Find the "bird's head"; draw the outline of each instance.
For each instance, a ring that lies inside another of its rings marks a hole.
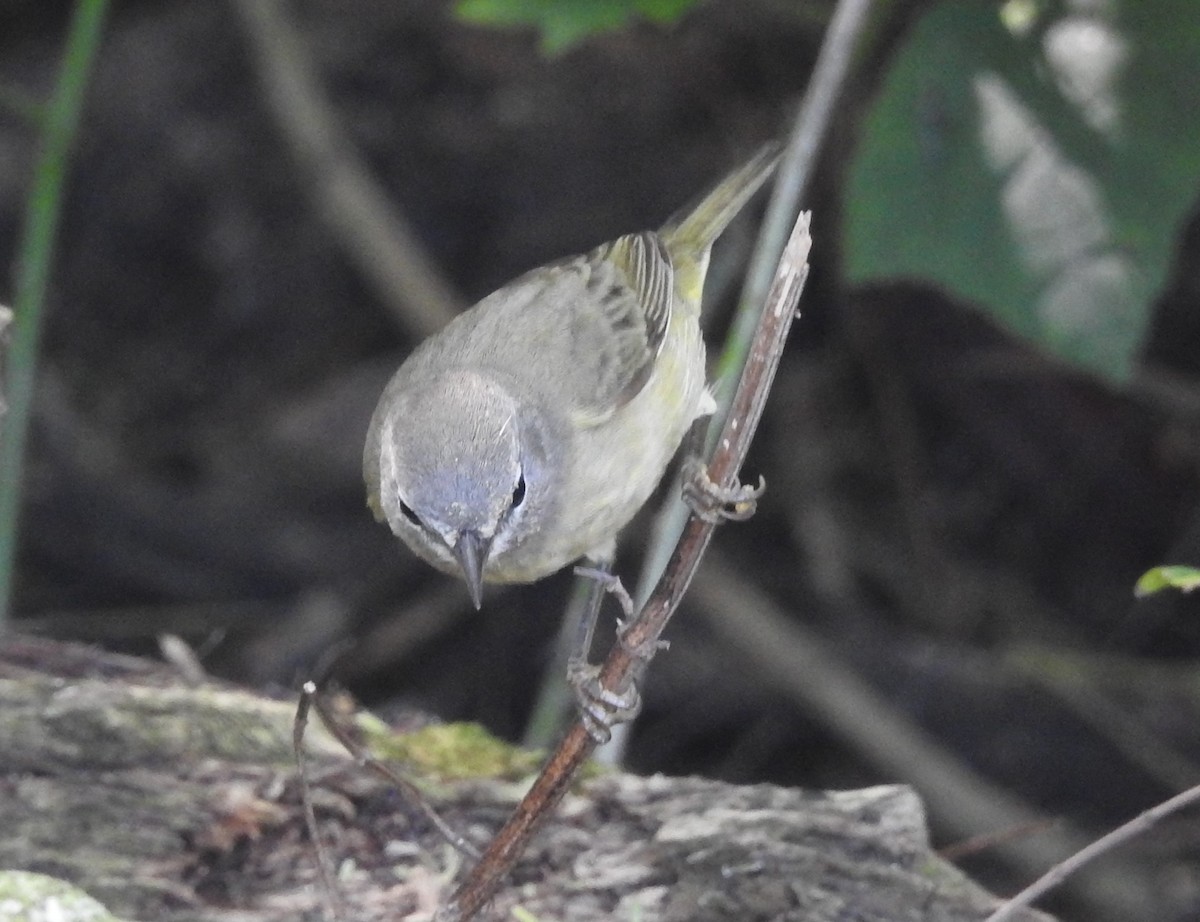
[[[494,378],[463,369],[440,374],[398,394],[381,425],[379,452],[379,504],[392,530],[419,554],[442,569],[462,572],[475,607],[479,608],[488,564],[520,539],[528,508],[535,503],[543,467],[536,424],[527,419],[517,399]]]

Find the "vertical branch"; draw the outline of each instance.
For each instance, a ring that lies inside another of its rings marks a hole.
[[[802,198],[816,169],[817,158],[832,121],[836,105],[844,89],[856,48],[866,28],[872,7],[872,0],[839,0],[829,24],[784,152],[742,293],[742,301],[749,309],[739,311],[716,369],[716,380],[733,379],[744,363],[756,321],[755,308],[762,303],[772,282],[776,262],[791,231],[793,215],[798,213]]]
[[[15,314],[10,349],[5,370],[5,392],[9,410],[0,424],[0,634],[5,628],[12,590],[21,479],[42,315],[68,165],[91,68],[100,40],[109,0],[78,0],[73,9],[58,85],[43,118],[41,151],[36,166],[33,187],[29,196],[16,265],[13,306]]]
[[[708,465],[709,478],[721,489],[733,487],[758,424],[782,353],[808,270],[807,258],[810,249],[809,214],[801,214],[784,249],[730,412]],[[504,877],[522,853],[538,824],[554,810],[596,744],[577,720],[526,795],[451,900],[437,915],[438,922],[462,922],[471,918],[494,896]],[[691,515],[665,573],[636,617],[630,622],[600,670],[599,681],[603,689],[620,694],[634,683],[656,650],[661,635],[697,569],[715,528],[714,519]]]
[[[772,281],[779,256],[816,168],[817,158],[844,88],[856,49],[869,21],[873,0],[839,0],[824,37],[812,75],[781,159],[764,221],[749,267],[739,306],[715,368],[719,409],[709,432],[713,434],[728,414],[729,391],[745,364],[758,319],[758,313]],[[654,526],[654,533],[644,564],[636,596],[639,601],[647,597],[683,529],[687,511],[680,500],[668,501]]]

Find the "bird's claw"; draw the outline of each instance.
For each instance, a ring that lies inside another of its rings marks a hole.
[[[573,569],[576,575],[593,580],[606,592],[614,596],[621,608],[626,622],[634,618],[634,607],[633,600],[621,581],[620,577],[608,570],[595,567],[577,566]]]
[[[599,681],[600,667],[581,663],[572,665],[568,678],[574,690],[580,709],[580,718],[591,739],[599,745],[605,745],[612,738],[612,729],[619,724],[633,720],[640,712],[642,704],[641,697],[635,684],[622,692],[607,689]]]
[[[724,521],[745,521],[752,517],[756,511],[757,501],[765,491],[765,480],[760,476],[758,484],[753,486],[737,483],[727,488],[714,483],[709,476],[706,465],[694,457],[685,462],[682,488],[684,501],[699,518],[708,523],[718,523]]]

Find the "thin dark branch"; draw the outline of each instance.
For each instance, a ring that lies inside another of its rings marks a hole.
[[[1033,902],[1060,884],[1071,875],[1092,861],[1151,828],[1163,818],[1184,808],[1200,801],[1200,784],[1187,790],[1142,813],[1076,852],[1069,858],[1054,866],[1043,876],[1015,896],[988,917],[984,922],[1004,922],[1013,918],[1019,910],[1030,907]]]
[[[779,264],[729,416],[708,465],[708,476],[719,489],[733,487],[759,421],[792,322],[808,270],[807,259],[811,244],[808,213],[798,218]],[[491,898],[526,846],[538,824],[554,810],[596,745],[580,721],[575,723],[504,827],[497,834],[483,856],[437,919],[447,922],[471,919]],[[660,636],[687,589],[714,531],[715,523],[693,514],[689,519],[668,567],[649,599],[625,631],[600,670],[599,681],[604,689],[620,694],[634,684],[657,649]]]
[[[310,708],[316,712],[325,728],[360,765],[369,769],[399,790],[409,804],[422,813],[430,824],[444,837],[447,842],[467,857],[478,858],[479,852],[443,820],[414,783],[389,767],[360,744],[341,725],[331,710],[319,695],[315,683],[310,681],[303,685],[295,722],[293,742],[297,760],[303,762],[303,736]]]
[[[292,741],[298,778],[302,793],[301,797],[306,827],[315,852],[327,919],[337,920],[346,918],[329,856],[321,837],[310,792],[311,788],[307,770],[307,761],[304,754],[304,739],[310,708],[317,695],[315,683],[307,682],[302,688],[292,729],[293,735]],[[332,730],[332,723],[327,725]]]
[[[871,0],[841,0],[829,24],[803,100],[797,112],[790,138],[781,158],[763,226],[750,261],[738,309],[715,369],[716,382],[736,382],[745,364],[761,306],[772,281],[781,252],[815,170],[818,156],[843,92],[853,56],[869,17]],[[655,579],[662,573],[684,527],[687,511],[683,503],[671,498],[655,523],[653,538],[645,558],[636,599],[646,599]],[[715,433],[728,414],[728,388],[722,385],[717,394],[719,408],[711,431]],[[610,762],[620,762],[620,728],[607,748]]]

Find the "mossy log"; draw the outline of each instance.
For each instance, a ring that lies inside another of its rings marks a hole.
[[[0,645],[0,870],[37,871],[79,886],[122,919],[278,922],[322,918],[326,901],[302,816],[291,744],[294,703],[211,682],[189,683],[165,666],[86,648],[17,638]],[[842,792],[809,792],[762,785],[744,787],[695,778],[640,777],[611,773],[585,780],[541,832],[488,914],[507,920],[518,905],[537,920],[747,920],[979,922],[996,900],[930,851],[920,799],[901,785]],[[426,919],[451,886],[462,861],[392,787],[359,767],[315,727],[308,738],[320,830],[337,865],[337,898],[346,919]],[[443,816],[468,839],[481,846],[510,810],[522,787],[510,779],[476,778],[422,782]]]

